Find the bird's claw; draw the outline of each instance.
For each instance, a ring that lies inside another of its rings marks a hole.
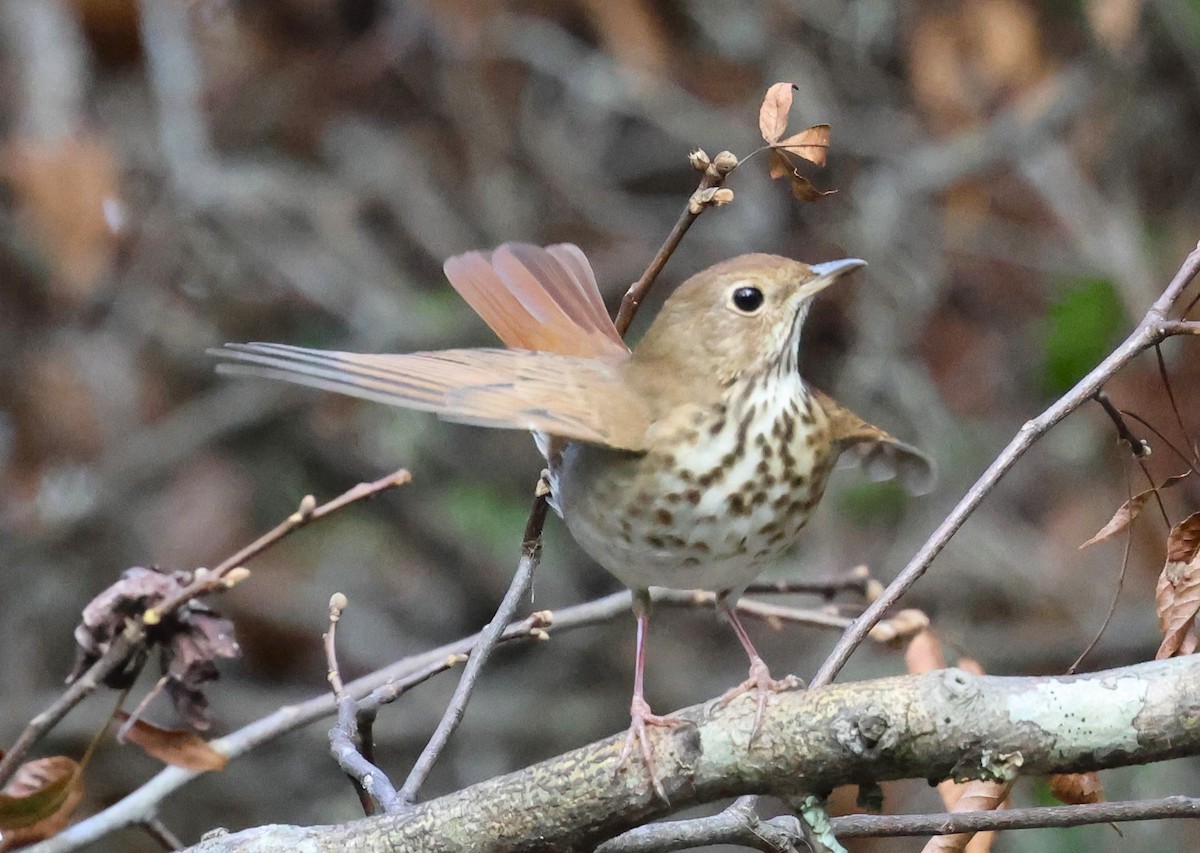
[[[640,750],[642,762],[645,767],[656,795],[665,803],[669,803],[665,790],[658,776],[652,750],[645,727],[650,726],[669,728],[695,724],[690,720],[682,717],[654,714],[644,699],[636,695],[631,704],[631,723],[620,756],[616,771],[619,772],[627,766],[636,742]]]
[[[724,693],[716,702],[716,708],[723,708],[742,694],[754,691],[756,695],[756,708],[753,727],[751,733],[750,742],[752,746],[760,731],[765,715],[765,711],[770,694],[783,692],[800,688],[805,685],[797,676],[789,675],[782,679],[775,679],[771,677],[768,667],[762,659],[757,657],[752,659],[747,679]]]

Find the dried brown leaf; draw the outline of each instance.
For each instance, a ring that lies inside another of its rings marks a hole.
[[[830,126],[826,124],[819,124],[807,128],[800,132],[774,143],[773,148],[786,150],[814,163],[819,166],[825,166],[830,140]]]
[[[974,780],[961,787],[961,794],[950,809],[954,813],[973,811],[994,810],[1005,807],[1012,782],[999,783],[991,781]],[[922,849],[922,853],[956,853],[970,848],[971,853],[984,853],[990,848],[994,833],[962,833],[932,837]]]
[[[959,659],[956,663],[956,667],[971,674],[981,676],[986,674],[984,667],[976,660],[972,658],[964,658]]]
[[[1053,774],[1048,778],[1050,793],[1061,802],[1068,804],[1086,804],[1103,802],[1105,798],[1102,784],[1097,773],[1093,771],[1085,773]]]
[[[799,200],[813,202],[836,192],[836,190],[820,191],[807,179],[798,172],[781,148],[772,146],[769,157],[769,175],[774,179],[789,177],[793,196]]]
[[[769,144],[777,142],[786,130],[788,115],[793,99],[792,92],[798,88],[793,83],[781,82],[773,85],[767,90],[760,108],[759,121],[762,138]]]
[[[940,640],[935,632],[929,628],[925,628],[913,636],[905,651],[905,661],[908,673],[917,674],[945,668],[946,661]]]
[[[836,190],[820,191],[807,179],[794,170],[791,176],[791,186],[793,195],[797,200],[812,202],[817,201],[826,196],[836,193]]]
[[[1186,479],[1191,471],[1167,478],[1160,486],[1140,492],[1121,504],[1110,520],[1093,536],[1077,547],[1081,550],[1111,537],[1126,528],[1133,520],[1139,516],[1150,496],[1156,492],[1169,488]]]
[[[218,677],[216,659],[236,657],[239,652],[231,623],[201,602],[193,600],[147,624],[147,639],[159,649],[160,666],[168,678],[165,688],[181,718],[196,729],[205,729],[209,724],[203,686]],[[74,634],[78,645],[76,667],[70,678],[77,678],[100,657],[109,642],[123,630],[126,620],[143,614],[187,588],[195,576],[190,572],[162,572],[152,568],[132,567],[124,572],[119,580],[95,597],[85,608]],[[120,689],[132,684],[146,659],[146,651],[139,650],[103,682],[108,686]]]
[[[1191,562],[1195,560],[1197,553],[1200,548],[1200,511],[1182,520],[1172,528],[1168,537],[1166,558],[1168,562]]]
[[[137,718],[123,732],[123,739],[140,747],[148,754],[167,764],[198,772],[216,771],[224,769],[228,762],[228,757],[216,751],[203,739],[191,731],[162,728]],[[128,713],[118,712],[115,719],[128,721]]]
[[[794,168],[791,163],[783,153],[778,148],[771,148],[769,156],[769,174],[772,179],[778,179],[793,174]]]
[[[1140,514],[1145,504],[1155,490],[1151,489],[1138,493],[1120,505],[1110,520],[1093,536],[1078,546],[1079,551],[1107,539],[1127,528],[1132,521]]]
[[[929,616],[919,609],[909,608],[900,611],[890,618],[881,621],[870,631],[869,636],[877,642],[893,642],[915,635],[930,626]]]
[[[33,843],[57,834],[66,824],[71,814],[81,801],[84,793],[80,765],[74,760],[64,756],[55,756],[27,762],[20,767],[14,777],[0,794],[0,852]]]
[[[1156,588],[1156,604],[1163,641],[1156,653],[1156,659],[1195,652],[1200,642],[1196,628],[1196,617],[1200,609],[1200,559],[1197,552],[1200,548],[1200,512],[1193,514],[1174,526],[1169,535],[1167,545],[1167,559]]]

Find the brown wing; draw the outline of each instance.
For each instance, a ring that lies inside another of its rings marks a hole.
[[[230,344],[210,352],[226,361],[218,367],[219,372],[280,379],[401,407],[434,412],[445,419],[492,427],[536,430],[569,439],[634,451],[645,450],[645,435],[650,419],[641,402],[619,381],[615,362],[523,350],[487,349],[464,349],[394,355],[371,355],[317,350],[270,343]]]
[[[841,450],[849,450],[859,457],[863,467],[869,477],[876,481],[894,478],[910,493],[916,495],[928,493],[933,488],[935,473],[932,461],[918,449],[899,440],[880,428],[869,423],[822,392],[814,388],[814,394],[829,418],[833,439]]]
[[[621,358],[630,353],[609,317],[599,293],[591,267],[580,248],[567,243],[544,248],[522,243],[505,243],[492,253],[470,252],[447,259],[443,268],[452,285],[508,347],[582,357]]]

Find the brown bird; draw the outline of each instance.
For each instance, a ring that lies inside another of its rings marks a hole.
[[[895,474],[910,491],[924,491],[932,478],[932,466],[921,453],[861,419],[803,381],[796,365],[802,325],[815,295],[865,262],[853,259],[811,265],[768,254],[741,255],[693,275],[671,295],[634,352],[625,345],[603,305],[590,264],[576,245],[536,246],[509,243],[491,253],[471,252],[451,258],[443,266],[449,281],[508,347],[374,355],[322,351],[268,343],[232,344],[214,352],[229,362],[221,370],[283,379],[483,426],[531,429],[549,465],[552,504],[584,551],[633,590],[637,629],[635,679],[623,764],[637,741],[653,785],[661,796],[645,726],[672,726],[684,721],[652,713],[642,694],[650,586],[712,590],[750,659],[749,678],[723,696],[725,702],[749,690],[758,693],[754,731],[759,729],[769,693],[796,684],[772,679],[733,608],[744,587],[798,538],[840,453],[853,449],[876,479]]]

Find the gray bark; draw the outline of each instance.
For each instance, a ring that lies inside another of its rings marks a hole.
[[[412,812],[322,827],[265,826],[233,834],[213,833],[191,850],[195,853],[241,853],[285,849],[301,851],[508,851],[581,850],[679,808],[735,795],[821,793],[839,785],[912,777],[1007,779],[1019,774],[1086,771],[1200,754],[1200,656],[1189,656],[1085,675],[1051,678],[974,676],[956,669],[781,694],[772,698],[762,732],[751,746],[748,742],[753,712],[753,697],[743,697],[722,710],[700,705],[682,712],[697,725],[663,732],[654,744],[660,777],[672,805],[655,799],[639,761],[618,768],[622,734],[416,806]]]

